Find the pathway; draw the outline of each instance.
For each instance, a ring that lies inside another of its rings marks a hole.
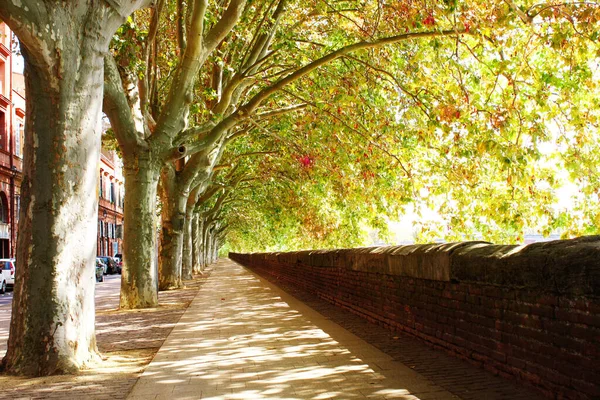
[[[459,397],[359,338],[275,286],[232,261],[221,260],[207,281],[129,395],[129,400],[154,399],[344,399],[363,398],[386,399],[455,399]]]

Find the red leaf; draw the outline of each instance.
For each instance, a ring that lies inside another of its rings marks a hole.
[[[428,17],[423,20],[423,24],[427,26],[431,26],[435,25],[435,20],[433,16],[431,15],[428,16]]]

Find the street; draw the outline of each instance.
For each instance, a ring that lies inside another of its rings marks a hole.
[[[0,308],[4,307],[6,305],[10,306],[12,303],[12,293],[13,295],[12,288],[7,290],[5,294],[0,294]]]
[[[121,275],[104,275],[104,282],[97,282],[95,296],[97,310],[104,310],[117,308],[119,303],[119,292]],[[0,357],[3,357],[6,351],[7,343],[9,332],[13,293],[12,289],[0,296]]]

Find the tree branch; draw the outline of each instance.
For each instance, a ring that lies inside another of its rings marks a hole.
[[[358,50],[381,47],[386,45],[419,38],[425,38],[456,35],[469,33],[464,29],[459,30],[449,30],[421,32],[414,32],[368,41],[364,41],[343,47],[324,56],[306,65],[298,70],[259,92],[254,97],[237,111],[242,115],[251,114],[257,109],[259,105],[271,95],[284,87],[324,65],[340,57]]]
[[[149,125],[155,125],[155,123],[148,111],[150,84],[154,71],[153,67],[156,61],[155,56],[152,57],[155,40],[158,30],[160,17],[164,4],[164,0],[158,0],[156,5],[151,12],[151,18],[148,35],[145,43],[144,52],[144,58],[146,66],[146,69],[144,77],[140,79],[140,104],[143,115],[148,119],[150,123]]]
[[[246,0],[231,0],[231,2],[219,21],[208,33],[205,40],[205,44],[207,53],[210,54],[227,35],[233,28],[239,19],[244,8]]]
[[[306,103],[303,104],[293,105],[274,110],[267,112],[261,113],[256,115],[256,119],[261,120],[280,115],[285,114],[292,111],[296,111],[299,110],[304,109],[309,105]]]
[[[176,12],[177,24],[177,36],[178,42],[179,54],[183,54],[186,47],[186,36],[187,38],[186,30],[187,24],[186,18],[187,14],[184,9],[184,0],[177,0],[177,8]]]
[[[120,146],[126,149],[130,149],[136,146],[143,146],[144,144],[139,135],[134,117],[125,93],[119,72],[115,60],[109,52],[105,57],[104,68],[104,87],[103,110],[108,117]]]
[[[204,17],[209,0],[195,0],[192,15],[191,25],[188,34],[187,45],[174,76],[169,93],[168,97],[165,103],[164,109],[157,123],[157,132],[160,140],[166,140],[165,136],[172,137],[182,130],[185,126],[189,110],[189,106],[193,100],[193,88],[199,68],[207,56],[204,49],[202,37],[204,29]]]

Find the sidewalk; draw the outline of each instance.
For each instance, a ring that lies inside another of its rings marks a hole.
[[[132,400],[161,399],[351,399],[454,399],[458,398],[405,365],[400,363],[266,281],[230,260],[222,260],[215,267],[212,274],[134,387],[128,398]]]
[[[207,280],[206,275],[184,283],[186,287],[182,290],[159,292],[160,307],[138,310],[119,310],[120,275],[105,276],[105,282],[96,284],[96,337],[99,349],[105,361],[94,364],[74,375],[60,375],[31,378],[8,375],[0,375],[0,399],[21,400],[63,400],[124,400],[145,369],[179,320],[201,287]],[[11,304],[0,306],[0,355],[6,351],[6,342]]]

